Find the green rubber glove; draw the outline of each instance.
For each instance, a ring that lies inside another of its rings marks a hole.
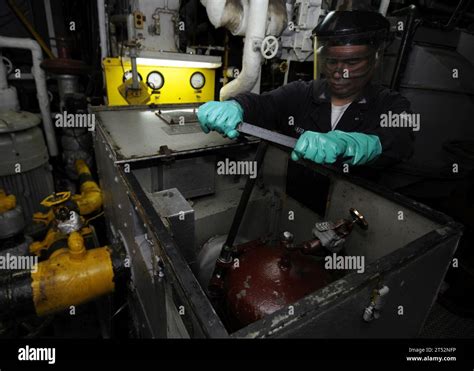
[[[328,163],[334,163],[339,156],[351,158],[344,162],[353,165],[362,165],[374,159],[382,153],[382,147],[378,136],[352,132],[345,132],[336,130],[325,133],[321,133],[309,131],[303,133],[298,140],[292,153],[291,156],[294,161],[304,158],[321,164]]]
[[[232,139],[239,137],[239,132],[235,128],[243,119],[243,110],[238,102],[231,100],[222,102],[212,101],[208,102],[198,108],[197,116],[201,127],[204,132],[208,133],[211,131],[216,131]]]

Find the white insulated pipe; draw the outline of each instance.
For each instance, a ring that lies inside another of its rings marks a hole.
[[[58,55],[54,25],[54,23],[51,9],[51,5],[50,0],[44,0],[44,6],[47,23],[48,33],[50,44],[51,50],[54,56],[57,57]]]
[[[25,38],[17,38],[0,36],[0,48],[13,48],[30,50],[32,54],[33,67],[32,68],[32,73],[34,77],[37,93],[37,97],[41,113],[45,135],[50,155],[54,157],[58,155],[58,150],[54,128],[51,117],[49,99],[46,82],[46,75],[40,65],[43,59],[41,48],[37,42],[31,39]]]
[[[234,80],[224,86],[220,92],[220,100],[222,101],[231,98],[239,93],[251,91],[253,89],[259,78],[262,60],[263,58],[260,51],[260,47],[265,35],[267,20],[268,6],[269,0],[250,0],[249,7],[248,20],[245,37],[242,66],[239,76]]]
[[[1,57],[0,58],[0,90],[4,90],[8,88],[7,74],[7,70],[3,61]]]
[[[227,6],[227,0],[201,0],[201,4],[206,7],[206,11],[209,19],[215,28],[226,27],[234,36],[244,36],[247,26],[249,10],[249,0],[239,0],[243,10],[239,14],[236,10],[234,6]]]
[[[105,6],[105,0],[97,0],[98,21],[99,27],[100,48],[101,50],[101,60],[102,60],[108,56],[107,34],[106,29],[107,19],[106,21]]]
[[[225,8],[226,4],[226,0],[201,0],[201,4],[206,8],[207,15],[210,21],[214,26],[214,27],[218,28],[223,26],[222,21]]]
[[[381,0],[381,2],[379,8],[379,13],[383,15],[384,16],[386,16],[391,0]]]
[[[8,85],[8,70],[5,65],[1,56],[0,57],[0,110],[9,110],[18,111],[20,107],[18,99],[18,95],[15,87]]]

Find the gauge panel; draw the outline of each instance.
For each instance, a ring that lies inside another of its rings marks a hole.
[[[195,89],[198,90],[203,88],[206,82],[205,75],[200,72],[195,72],[191,75],[190,82],[191,86]]]
[[[156,71],[152,71],[148,74],[146,84],[153,90],[158,90],[162,88],[165,82],[163,74],[158,71],[154,70]]]
[[[123,82],[124,82],[132,78],[132,72],[133,71],[130,70],[126,71],[123,75],[123,79],[122,77]],[[143,79],[140,73],[138,73],[138,80],[140,81],[144,80]]]

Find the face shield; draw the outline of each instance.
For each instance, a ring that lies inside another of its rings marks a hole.
[[[382,15],[373,12],[359,11],[338,11],[329,13],[314,31],[317,55],[318,71],[327,78],[334,93],[346,90],[348,94],[355,94],[355,90],[360,89],[374,77],[376,69],[382,64],[383,51],[388,35],[389,23]]]

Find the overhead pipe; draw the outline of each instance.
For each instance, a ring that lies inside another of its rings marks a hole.
[[[201,4],[205,7],[209,19],[215,28],[224,27],[228,29],[234,36],[244,36],[247,26],[249,10],[249,0],[234,1],[220,0],[201,0]]]
[[[0,36],[0,48],[10,48],[31,50],[33,64],[32,69],[32,73],[34,77],[36,86],[38,103],[40,108],[45,135],[49,153],[53,157],[58,156],[58,145],[57,147],[55,132],[50,113],[50,105],[46,82],[46,76],[44,71],[40,65],[43,59],[41,47],[36,41],[26,38],[17,38]]]
[[[260,46],[265,36],[268,7],[268,0],[250,0],[249,7],[248,23],[246,27],[244,49],[243,54],[242,69],[238,77],[223,87],[220,92],[220,100],[226,100],[240,93],[252,90],[259,78],[260,69],[263,58],[260,51]]]
[[[105,59],[108,55],[108,47],[106,27],[107,23],[105,9],[105,0],[98,0],[97,3],[98,18],[99,32],[100,43],[101,55],[101,60]]]
[[[258,85],[260,74],[262,60],[263,58],[260,51],[260,47],[263,40],[266,35],[270,35],[279,36],[285,28],[287,24],[287,16],[285,4],[280,0],[242,0],[238,1],[232,0],[201,0],[202,5],[206,7],[208,17],[211,22],[216,28],[223,27],[227,28],[233,35],[244,36],[245,40],[242,66],[242,70],[237,78],[223,87],[220,92],[220,99],[225,100],[239,93],[250,91]]]
[[[379,13],[386,17],[388,10],[391,0],[381,0],[381,2],[379,8]]]
[[[241,35],[245,30],[245,39],[242,66],[242,70],[237,78],[223,87],[220,92],[220,100],[225,100],[239,93],[249,91],[255,86],[258,80],[262,61],[262,56],[260,52],[260,46],[265,36],[269,3],[269,0],[258,0],[242,1],[238,3],[219,0],[200,0],[205,7],[209,18],[212,24],[217,28],[222,27],[226,27],[235,35]]]
[[[447,24],[443,26],[443,29],[450,31],[451,31],[458,25],[461,20],[463,16],[467,11],[470,5],[471,1],[472,0],[460,0],[456,8],[450,18]]]
[[[18,95],[15,86],[8,86],[8,74],[7,69],[0,56],[0,110],[9,110],[18,111],[20,108],[18,99]]]
[[[25,27],[32,35],[44,51],[48,56],[49,58],[54,59],[55,57],[52,52],[42,38],[34,28],[32,25],[13,0],[8,0],[8,3],[11,8]]]
[[[49,0],[44,0],[44,6],[46,17],[48,32],[50,43],[51,50],[55,57],[59,56],[58,55],[58,52],[56,42],[56,38],[55,33],[54,24],[51,7],[51,1]]]
[[[405,63],[408,56],[412,41],[413,37],[413,33],[414,25],[418,8],[414,5],[410,5],[409,7],[399,10],[393,13],[393,15],[403,14],[407,13],[407,18],[405,24],[405,29],[402,38],[400,47],[397,56],[394,69],[392,75],[390,85],[390,89],[398,91],[402,77],[403,69]]]
[[[0,57],[0,90],[3,90],[8,89],[7,72],[7,70],[5,64],[4,64],[2,59]]]
[[[455,7],[449,5],[445,5],[445,4],[439,1],[434,0],[427,3],[427,7],[431,8],[432,9],[444,12],[452,13],[450,20],[451,20],[453,16],[458,10],[460,6],[460,3]],[[462,17],[465,17],[469,19],[474,19],[474,13],[466,11],[469,10],[465,8],[462,12]],[[448,23],[442,27],[447,27],[449,24],[449,20]],[[469,8],[468,5],[467,8]]]

